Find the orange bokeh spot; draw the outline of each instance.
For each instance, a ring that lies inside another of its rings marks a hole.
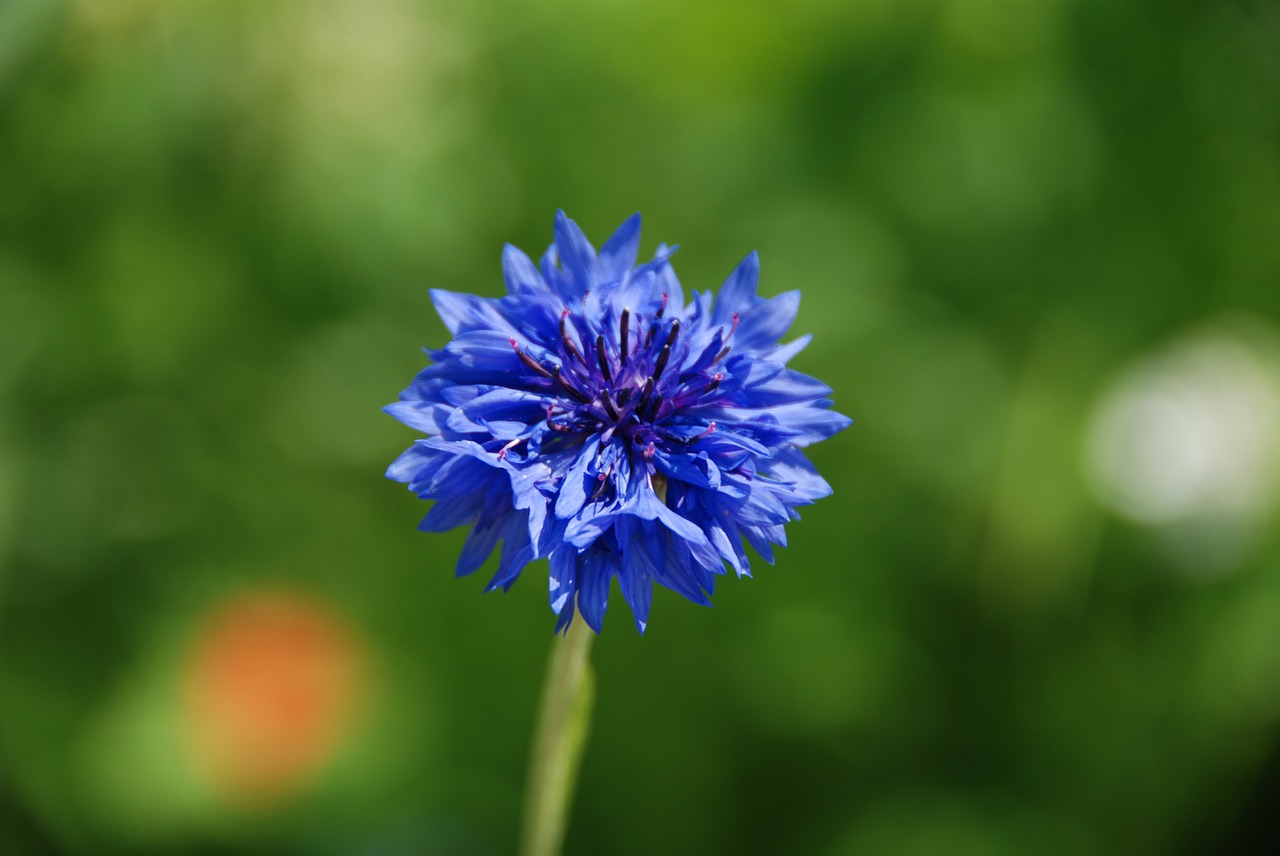
[[[196,764],[222,796],[237,804],[275,806],[299,792],[334,754],[347,734],[361,682],[363,656],[354,633],[340,616],[326,605],[299,593],[277,591],[243,594],[223,604],[209,615],[186,665],[184,715],[189,748]]]

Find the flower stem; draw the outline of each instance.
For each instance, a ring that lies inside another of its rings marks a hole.
[[[554,638],[543,689],[537,730],[535,734],[532,760],[526,785],[525,812],[521,846],[521,856],[557,856],[561,851],[582,753],[588,737],[594,696],[594,678],[589,659],[589,650],[595,635],[579,615],[562,638]]]

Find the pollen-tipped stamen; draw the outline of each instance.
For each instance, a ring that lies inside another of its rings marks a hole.
[[[563,345],[567,354],[585,365],[585,360],[570,336],[567,327],[567,320],[570,315],[570,311],[566,308],[562,312],[559,323],[559,330]]]
[[[731,351],[730,341],[739,324],[740,316],[739,312],[733,312],[730,328],[728,332],[724,337],[725,346],[716,356],[713,360],[713,363],[722,361]]]
[[[509,341],[521,362],[529,369],[546,378],[551,379],[554,377],[551,371],[547,370],[544,366],[521,348],[516,339],[510,337]]]
[[[602,495],[609,483],[608,478],[612,471],[612,464],[606,470],[600,473],[596,476],[599,484],[588,501],[593,501]]]
[[[664,345],[658,357],[652,377],[655,381],[661,376],[669,360],[671,352],[671,345]]]
[[[553,367],[553,379],[563,390],[580,403],[587,403],[589,398],[569,383],[562,373],[561,367],[557,365]]]

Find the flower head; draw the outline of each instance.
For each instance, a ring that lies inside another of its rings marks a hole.
[[[652,260],[636,267],[640,215],[627,219],[597,253],[574,222],[560,212],[555,221],[555,242],[538,265],[509,244],[503,258],[507,294],[497,299],[433,290],[434,305],[453,337],[386,412],[426,434],[390,465],[387,475],[434,504],[418,528],[429,531],[472,526],[456,566],[459,576],[477,571],[501,540],[498,569],[485,591],[511,587],[528,561],[549,558],[550,599],[558,631],[568,627],[576,610],[599,633],[614,576],[642,633],[648,621],[653,582],[704,605],[726,563],[740,576],[750,574],[743,539],[772,564],[772,544],[786,545],[784,524],[799,517],[794,509],[831,493],[801,449],[846,428],[851,420],[831,410],[830,388],[785,366],[811,338],[780,344],[798,309],[798,291],[763,300],[756,292],[759,264],[753,252],[733,271],[716,297],[695,292],[687,303],[668,258],[675,250],[662,244]]]

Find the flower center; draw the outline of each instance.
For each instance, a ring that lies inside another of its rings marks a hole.
[[[663,319],[668,302],[665,293],[660,307],[648,320],[625,307],[618,317],[616,337],[610,328],[601,333],[583,318],[564,308],[559,321],[559,340],[544,360],[536,358],[513,339],[509,340],[522,364],[534,374],[534,385],[556,394],[560,401],[547,407],[547,424],[557,432],[580,435],[601,432],[603,443],[618,435],[632,442],[647,459],[653,456],[656,442],[672,440],[686,444],[715,430],[713,424],[695,437],[676,436],[660,427],[667,417],[682,407],[716,394],[726,374],[711,370],[730,353],[729,342],[739,322],[735,312],[731,327],[719,329],[699,354],[692,354],[682,335],[681,319]]]

